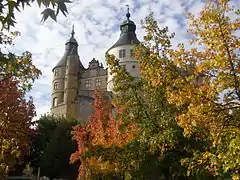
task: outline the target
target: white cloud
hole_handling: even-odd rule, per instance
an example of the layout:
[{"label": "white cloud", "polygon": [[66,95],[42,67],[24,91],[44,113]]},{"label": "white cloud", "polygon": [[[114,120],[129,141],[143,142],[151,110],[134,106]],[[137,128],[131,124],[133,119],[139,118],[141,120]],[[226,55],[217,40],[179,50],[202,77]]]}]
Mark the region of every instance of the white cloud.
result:
[{"label": "white cloud", "polygon": [[70,36],[70,32],[73,24],[75,25],[75,36],[79,44],[79,52],[80,58],[84,66],[88,66],[88,62],[94,57],[105,64],[105,51],[119,38],[119,26],[125,18],[126,8],[126,4],[130,4],[131,18],[137,25],[137,34],[140,41],[144,34],[144,30],[140,29],[140,20],[147,16],[152,10],[161,27],[169,26],[170,32],[176,32],[176,37],[173,43],[186,42],[185,33],[185,29],[186,23],[185,14],[187,10],[194,13],[198,13],[203,5],[202,0],[178,0],[174,1],[168,0],[89,0],[73,0],[73,3],[68,5],[68,9],[69,13],[67,17],[60,14],[57,22],[50,20],[41,24],[41,13],[42,9],[39,9],[36,4],[31,7],[27,7],[20,13],[16,13],[18,23],[15,29],[21,32],[22,36],[16,39],[15,45],[12,49],[16,52],[22,52],[27,50],[33,53],[34,64],[42,71],[43,75],[35,83],[31,95],[33,96],[38,115],[49,112],[50,108],[50,101],[52,74],[52,69],[60,59],[64,53],[65,43]]}]

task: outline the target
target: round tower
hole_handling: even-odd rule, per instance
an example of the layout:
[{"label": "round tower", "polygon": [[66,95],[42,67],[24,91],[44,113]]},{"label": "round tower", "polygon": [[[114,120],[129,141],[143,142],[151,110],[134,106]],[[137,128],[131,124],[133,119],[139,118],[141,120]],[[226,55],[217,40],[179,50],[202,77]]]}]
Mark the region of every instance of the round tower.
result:
[{"label": "round tower", "polygon": [[83,71],[85,69],[80,61],[78,54],[78,44],[75,38],[74,37],[74,29],[73,29],[71,34],[71,38],[65,43],[65,52],[63,56],[56,66],[53,68],[53,72],[52,93],[51,97],[52,101],[52,106],[51,110],[52,114],[61,115],[67,116],[65,115],[77,116],[77,101],[76,103],[78,88],[78,77],[79,73]]},{"label": "round tower", "polygon": [[[135,31],[136,31],[136,27],[135,23],[130,19],[129,7],[127,12],[126,14],[126,18],[120,26],[120,30],[121,32],[120,36],[118,40],[113,46],[108,49],[107,53],[113,55],[118,59],[119,59],[119,64],[124,68],[134,77],[139,77],[140,75],[139,67],[138,63],[136,59],[132,58],[134,51],[134,44],[136,45],[140,44],[139,39],[138,41]],[[114,75],[110,75],[110,70],[108,67],[108,79],[107,90],[109,91],[113,91],[113,84],[112,80]]]}]

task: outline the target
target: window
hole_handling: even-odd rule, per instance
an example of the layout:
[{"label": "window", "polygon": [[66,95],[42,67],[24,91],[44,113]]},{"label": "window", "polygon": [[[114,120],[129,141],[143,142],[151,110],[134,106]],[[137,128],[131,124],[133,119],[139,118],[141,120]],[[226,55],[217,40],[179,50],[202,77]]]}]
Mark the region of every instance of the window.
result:
[{"label": "window", "polygon": [[98,77],[95,81],[95,85],[96,87],[100,87],[101,85],[101,79],[99,78]]},{"label": "window", "polygon": [[85,83],[86,88],[90,88],[91,86],[91,80],[86,80]]},{"label": "window", "polygon": [[130,57],[133,58],[134,56],[134,49],[131,49],[130,52]]},{"label": "window", "polygon": [[128,27],[127,26],[123,26],[122,28],[122,32],[127,32]]},{"label": "window", "polygon": [[56,82],[54,84],[54,90],[59,89],[59,84],[60,83]]},{"label": "window", "polygon": [[135,69],[135,65],[132,65],[132,68]]},{"label": "window", "polygon": [[124,48],[123,50],[119,50],[119,58],[122,58],[126,56],[126,52]]},{"label": "window", "polygon": [[126,65],[121,65],[122,68],[126,70]]},{"label": "window", "polygon": [[57,106],[57,102],[58,100],[56,96],[54,99],[53,97],[53,107],[56,107]]},{"label": "window", "polygon": [[96,75],[99,75],[100,73],[100,71],[99,67],[96,71]]},{"label": "window", "polygon": [[54,74],[55,76],[59,76],[59,69],[55,69]]}]

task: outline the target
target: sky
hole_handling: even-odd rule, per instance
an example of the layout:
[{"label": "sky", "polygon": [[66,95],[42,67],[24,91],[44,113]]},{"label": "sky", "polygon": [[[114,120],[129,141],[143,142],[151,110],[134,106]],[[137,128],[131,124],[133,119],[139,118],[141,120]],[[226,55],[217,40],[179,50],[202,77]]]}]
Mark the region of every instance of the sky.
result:
[{"label": "sky", "polygon": [[[41,22],[41,13],[42,9],[35,4],[30,7],[26,7],[22,12],[16,12],[17,23],[14,29],[21,32],[21,36],[16,38],[14,42],[15,45],[10,49],[18,55],[25,51],[31,52],[33,56],[33,64],[42,71],[42,76],[34,83],[33,88],[30,94],[33,98],[38,118],[43,114],[50,112],[51,98],[52,69],[64,54],[65,42],[70,38],[71,34],[72,24],[75,28],[75,37],[78,42],[78,51],[81,61],[86,68],[89,62],[95,57],[106,66],[105,55],[106,50],[116,42],[120,34],[119,26],[126,17],[126,5],[130,6],[131,19],[136,23],[137,27],[136,33],[139,40],[141,41],[145,33],[140,24],[141,19],[144,19],[151,11],[154,12],[155,17],[158,22],[160,27],[168,26],[170,32],[175,32],[175,37],[172,42],[174,46],[182,42],[187,42],[187,36],[186,31],[187,25],[186,12],[190,12],[198,15],[205,2],[201,0],[114,0],[72,0],[73,3],[67,5],[69,14],[66,17],[59,13],[57,23],[49,18],[45,23]],[[240,9],[240,0],[234,0],[233,4]]]}]

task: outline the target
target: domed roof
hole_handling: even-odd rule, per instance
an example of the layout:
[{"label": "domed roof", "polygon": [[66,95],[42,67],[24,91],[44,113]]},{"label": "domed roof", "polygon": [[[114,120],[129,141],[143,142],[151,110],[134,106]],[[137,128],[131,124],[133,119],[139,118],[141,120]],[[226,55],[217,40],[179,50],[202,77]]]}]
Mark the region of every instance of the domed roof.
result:
[{"label": "domed roof", "polygon": [[123,21],[122,24],[123,25],[127,24],[131,24],[135,25],[135,24],[132,20],[128,19],[127,19]]},{"label": "domed roof", "polygon": [[137,38],[135,33],[123,33],[125,34],[121,34],[120,38],[118,40],[113,46],[108,49],[108,51],[116,47],[124,45],[132,44],[136,44],[136,45],[140,44],[140,42]]},{"label": "domed roof", "polygon": [[127,19],[123,21],[123,22],[120,26],[120,28],[121,32],[120,37],[116,43],[111,47],[109,48],[107,52],[112,49],[119,46],[131,44],[140,44],[140,42],[137,38],[135,31],[136,31],[136,27],[135,23],[131,20],[130,19],[130,15],[129,11],[126,15]]}]

